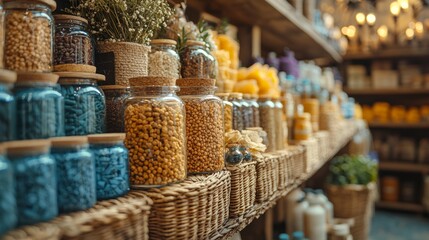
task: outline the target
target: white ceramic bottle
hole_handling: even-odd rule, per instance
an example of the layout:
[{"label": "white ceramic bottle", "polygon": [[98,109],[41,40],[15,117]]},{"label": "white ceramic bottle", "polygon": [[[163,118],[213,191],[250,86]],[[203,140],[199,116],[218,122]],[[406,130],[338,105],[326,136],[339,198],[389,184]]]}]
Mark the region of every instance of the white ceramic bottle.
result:
[{"label": "white ceramic bottle", "polygon": [[294,230],[294,223],[296,222],[295,213],[295,208],[296,210],[298,200],[304,198],[305,194],[300,189],[296,189],[287,196],[286,201],[286,227],[287,233],[291,236]]},{"label": "white ceramic bottle", "polygon": [[308,199],[310,206],[305,210],[304,215],[304,235],[311,240],[327,240],[327,230],[326,217],[326,213],[324,209],[318,202],[317,198],[314,196]]}]

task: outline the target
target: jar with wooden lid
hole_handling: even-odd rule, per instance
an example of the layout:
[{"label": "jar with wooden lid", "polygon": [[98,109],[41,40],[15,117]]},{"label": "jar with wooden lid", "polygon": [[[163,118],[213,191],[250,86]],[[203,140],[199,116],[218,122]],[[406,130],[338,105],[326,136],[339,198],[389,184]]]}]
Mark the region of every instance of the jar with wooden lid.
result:
[{"label": "jar with wooden lid", "polygon": [[151,41],[151,51],[149,55],[148,75],[156,77],[165,77],[177,79],[180,78],[180,68],[181,70],[180,62],[180,58],[176,50],[177,41],[166,39],[156,39]]},{"label": "jar with wooden lid", "polygon": [[214,95],[216,90],[215,84],[215,80],[209,79],[178,79],[177,84],[180,88],[179,96],[184,101],[186,112],[186,125],[187,147],[187,163],[189,173],[207,173],[219,171],[224,168],[224,152],[225,148],[224,143],[224,108],[222,100]]},{"label": "jar with wooden lid", "polygon": [[10,161],[6,158],[5,153],[4,145],[0,145],[0,187],[1,191],[0,198],[0,235],[4,234],[8,231],[14,228],[17,222],[17,213],[15,193],[14,189],[15,185],[13,171]]},{"label": "jar with wooden lid", "polygon": [[44,221],[49,221],[58,215],[57,198],[56,168],[54,159],[49,154],[50,140],[26,140],[20,141],[9,142],[5,144],[7,156],[11,163],[13,168],[15,184],[15,191],[18,219],[18,225],[29,225]]},{"label": "jar with wooden lid", "polygon": [[58,14],[54,15],[55,23],[54,65],[71,64],[75,64],[94,65],[95,53],[93,44],[93,39],[89,31],[88,25],[88,21],[84,18],[72,15]]},{"label": "jar with wooden lid", "polygon": [[207,51],[205,43],[201,41],[188,40],[184,49],[180,54],[181,62],[181,78],[194,78],[195,80],[202,79],[216,79],[216,74],[217,68],[216,63],[216,59]]},{"label": "jar with wooden lid", "polygon": [[125,101],[130,95],[130,89],[128,86],[116,85],[104,85],[100,87],[104,93],[106,105],[105,128],[106,133],[124,133],[124,122],[123,109],[123,105]]},{"label": "jar with wooden lid", "polygon": [[4,25],[5,31],[4,58],[5,68],[17,71],[40,72],[51,72],[53,61],[53,44],[54,22],[52,13],[56,8],[56,2],[53,0],[37,0],[33,1],[23,0],[4,0],[5,19]]},{"label": "jar with wooden lid", "polygon": [[295,116],[294,135],[294,139],[299,141],[303,140],[307,140],[311,138],[312,136],[312,127],[311,120],[310,122],[311,117],[309,113],[302,113],[300,114]]},{"label": "jar with wooden lid", "polygon": [[139,77],[130,79],[131,89],[131,94],[124,104],[125,134],[126,132],[125,145],[129,152],[130,174],[130,182],[132,188],[136,188],[157,187],[181,181],[187,177],[186,160],[186,142],[185,111],[183,102],[177,97],[176,93],[179,89],[175,85],[175,79],[167,78]]},{"label": "jar with wooden lid", "polygon": [[64,136],[64,99],[57,87],[58,75],[46,73],[19,73],[17,79],[14,90],[13,90],[16,102],[17,139],[21,140],[28,139],[40,139],[53,137]]},{"label": "jar with wooden lid", "polygon": [[94,158],[88,147],[88,140],[86,136],[74,136],[70,137],[51,138],[51,156],[55,161],[56,165],[58,197],[58,204],[59,212],[62,213],[85,210],[92,207],[96,201],[95,173]]},{"label": "jar with wooden lid", "polygon": [[69,136],[86,135],[91,134],[104,133],[105,127],[106,106],[104,93],[98,85],[96,81],[105,81],[105,75],[98,74],[75,72],[56,72],[55,74],[59,75],[59,83],[61,87],[61,92],[64,98],[65,124],[65,135]]},{"label": "jar with wooden lid", "polygon": [[222,99],[224,106],[224,124],[225,132],[229,132],[233,130],[233,104],[228,100],[229,96],[229,93],[218,93],[215,95]]},{"label": "jar with wooden lid", "polygon": [[276,134],[276,123],[275,118],[276,114],[275,105],[271,98],[267,96],[262,96],[259,98],[258,105],[259,103],[260,122],[261,126],[266,133],[267,133],[267,148],[266,152],[272,152],[276,151],[277,147]]},{"label": "jar with wooden lid", "polygon": [[253,116],[253,109],[249,101],[250,99],[250,95],[248,94],[243,94],[242,101],[241,99],[242,109],[243,125],[243,129],[246,129],[250,127],[254,127]]},{"label": "jar with wooden lid", "polygon": [[253,127],[260,127],[260,117],[259,108],[258,99],[258,95],[254,94],[256,95],[250,95],[250,97],[248,100],[249,104],[250,104],[252,109]]},{"label": "jar with wooden lid", "polygon": [[233,113],[232,111],[233,119],[233,130],[237,130],[240,131],[244,130],[244,120],[242,108],[243,108],[242,101],[242,93],[230,93],[229,97],[229,101],[232,103],[233,107]]},{"label": "jar with wooden lid", "polygon": [[283,108],[283,104],[281,102],[277,97],[275,100],[274,98],[275,110],[275,122],[276,128],[276,144],[277,150],[281,150],[285,149],[286,144],[285,131],[287,131],[287,127],[286,122],[284,118],[283,112],[284,112]]},{"label": "jar with wooden lid", "polygon": [[16,136],[16,116],[15,118],[16,110],[16,105],[14,96],[10,90],[16,80],[16,73],[11,71],[1,69],[0,72],[0,114],[2,120],[0,122],[0,142],[15,140]]}]

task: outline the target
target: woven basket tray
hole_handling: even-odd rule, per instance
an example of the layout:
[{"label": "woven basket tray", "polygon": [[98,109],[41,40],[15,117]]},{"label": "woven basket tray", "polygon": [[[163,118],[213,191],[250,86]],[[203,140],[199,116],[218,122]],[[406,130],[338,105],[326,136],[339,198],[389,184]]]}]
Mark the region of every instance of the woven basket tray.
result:
[{"label": "woven basket tray", "polygon": [[279,175],[278,180],[279,180],[278,184],[278,188],[279,190],[286,189],[291,183],[291,179],[293,179],[292,174],[292,164],[291,159],[290,161],[292,155],[286,150],[282,150],[275,153],[274,155],[276,155],[278,159],[278,173]]},{"label": "woven basket tray", "polygon": [[229,212],[230,217],[233,218],[240,216],[247,212],[254,204],[256,195],[256,161],[253,161],[240,164],[236,166],[230,166],[226,168],[231,174],[231,190]]},{"label": "woven basket tray", "polygon": [[321,159],[325,159],[327,158],[331,148],[330,145],[329,140],[329,136],[330,136],[328,131],[320,131],[316,133],[315,134],[315,138],[317,139],[318,143],[319,152],[319,156]]},{"label": "woven basket tray", "polygon": [[61,235],[60,233],[60,229],[55,225],[50,223],[43,223],[39,224],[30,226],[26,226],[13,230],[9,232],[0,239],[4,240],[55,240],[60,239]]},{"label": "woven basket tray", "polygon": [[305,158],[306,152],[305,147],[298,145],[289,145],[287,149],[287,150],[290,154],[291,155],[287,158],[289,159],[292,171],[292,178],[295,183],[297,181],[304,177],[305,173]]},{"label": "woven basket tray", "polygon": [[274,155],[270,154],[264,154],[264,157],[256,158],[257,163],[256,168],[257,177],[256,182],[256,202],[261,203],[269,199],[278,189],[279,176],[278,157]]}]

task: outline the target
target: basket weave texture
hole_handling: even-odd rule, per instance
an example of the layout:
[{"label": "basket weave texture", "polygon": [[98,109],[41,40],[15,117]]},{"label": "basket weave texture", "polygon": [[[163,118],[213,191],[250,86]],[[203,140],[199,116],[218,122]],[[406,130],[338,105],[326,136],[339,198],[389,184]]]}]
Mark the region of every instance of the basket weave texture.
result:
[{"label": "basket weave texture", "polygon": [[309,173],[319,162],[320,158],[319,159],[318,145],[318,141],[314,138],[310,138],[310,139],[302,141],[296,142],[304,147],[305,147],[305,162],[304,160],[305,166],[305,173]]},{"label": "basket weave texture", "polygon": [[316,133],[315,132],[315,137],[317,140],[318,141],[319,157],[323,159],[327,158],[331,148],[329,141],[329,136],[330,136],[328,131],[320,131]]},{"label": "basket weave texture", "polygon": [[238,217],[242,215],[248,211],[254,204],[256,195],[256,161],[251,161],[240,164],[236,166],[228,166],[227,169],[231,174],[231,194],[230,199],[229,214],[231,218]]},{"label": "basket weave texture", "polygon": [[256,158],[256,171],[257,175],[256,184],[256,202],[261,203],[269,199],[278,189],[279,178],[278,157],[274,155],[270,154],[264,154],[263,157]]}]

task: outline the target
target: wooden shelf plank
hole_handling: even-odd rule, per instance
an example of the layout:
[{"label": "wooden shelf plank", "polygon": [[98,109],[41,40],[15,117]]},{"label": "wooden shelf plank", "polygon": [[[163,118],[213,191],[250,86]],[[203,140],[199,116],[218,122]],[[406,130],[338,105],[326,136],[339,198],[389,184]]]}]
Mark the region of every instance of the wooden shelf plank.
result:
[{"label": "wooden shelf plank", "polygon": [[379,169],[382,170],[386,170],[404,172],[415,172],[428,173],[429,171],[429,165],[425,164],[417,163],[412,163],[392,162],[386,162],[380,161],[379,164]]},{"label": "wooden shelf plank", "polygon": [[418,212],[420,213],[424,211],[424,207],[420,204],[411,203],[397,202],[388,202],[378,201],[380,202],[376,202],[376,207],[385,209],[389,209],[407,211],[414,212]]},{"label": "wooden shelf plank", "polygon": [[414,48],[394,48],[390,49],[387,49],[369,53],[349,53],[344,56],[344,60],[367,60],[386,59],[390,59],[395,58],[399,59],[416,58],[422,58],[429,57],[429,49],[427,48],[423,49],[419,48],[418,49]]},{"label": "wooden shelf plank", "polygon": [[404,87],[404,88],[381,89],[366,88],[364,89],[348,89],[344,90],[350,95],[415,95],[420,94],[418,95],[428,94],[429,96],[429,88],[408,88]]},{"label": "wooden shelf plank", "polygon": [[371,128],[381,128],[400,129],[429,129],[429,123],[417,123],[413,124],[405,123],[370,123],[367,125]]}]

